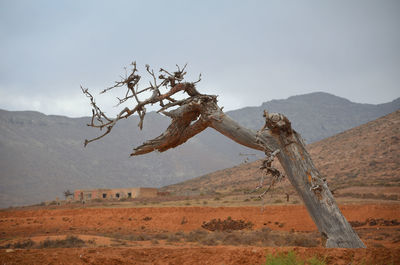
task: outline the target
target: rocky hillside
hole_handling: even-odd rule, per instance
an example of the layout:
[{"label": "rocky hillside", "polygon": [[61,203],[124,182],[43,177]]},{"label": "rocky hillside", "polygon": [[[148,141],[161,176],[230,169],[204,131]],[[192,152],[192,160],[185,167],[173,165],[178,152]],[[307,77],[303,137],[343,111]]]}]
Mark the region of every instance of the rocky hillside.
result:
[{"label": "rocky hillside", "polygon": [[[158,136],[168,125],[168,118],[150,112],[146,117],[143,131],[138,131],[136,118],[123,121],[114,128],[112,133],[99,141],[90,144],[87,148],[83,148],[83,139],[95,137],[98,132],[86,126],[89,118],[71,118],[59,116],[49,116],[36,112],[25,111],[21,112],[0,111],[0,208],[15,205],[30,204],[53,199],[67,189],[108,188],[131,186],[152,186],[158,187],[180,182],[221,169],[231,167],[243,161],[244,157],[239,153],[254,153],[210,129],[195,137],[182,146],[164,153],[155,153],[133,158],[129,157],[133,147],[137,146],[146,140]],[[265,103],[259,107],[246,108],[226,113],[250,128],[260,128],[262,123],[262,110],[266,108],[272,111],[280,111],[291,118],[294,126],[308,141],[317,140],[396,110],[400,108],[400,99],[386,104],[375,105],[354,103],[338,97],[324,93],[314,93],[292,97],[286,100],[276,100]]]},{"label": "rocky hillside", "polygon": [[[353,187],[378,187],[387,186],[400,187],[400,110],[388,115],[307,146],[310,154],[317,168],[327,179],[332,189],[339,193]],[[182,194],[210,193],[217,192],[224,193],[254,190],[258,183],[262,174],[259,169],[260,161],[246,163],[230,168],[211,173],[185,182],[163,188],[171,193]]]}]

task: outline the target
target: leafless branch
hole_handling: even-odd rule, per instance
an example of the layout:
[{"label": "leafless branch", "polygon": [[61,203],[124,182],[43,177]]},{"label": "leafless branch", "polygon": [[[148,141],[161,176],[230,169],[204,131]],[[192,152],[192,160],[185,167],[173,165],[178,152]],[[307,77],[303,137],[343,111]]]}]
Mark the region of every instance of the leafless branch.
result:
[{"label": "leafless branch", "polygon": [[266,120],[264,126],[257,132],[256,136],[256,140],[260,146],[263,146],[266,157],[262,160],[262,164],[259,169],[265,173],[261,177],[259,184],[255,189],[254,192],[264,187],[264,176],[273,176],[270,183],[263,193],[257,196],[262,199],[275,185],[277,183],[281,181],[285,178],[285,175],[272,165],[273,162],[276,156],[280,153],[281,149],[276,149],[273,151],[264,144],[260,136],[267,130],[273,131],[276,129],[285,130],[289,133],[293,132],[292,131],[290,123],[286,117],[280,114],[276,114],[274,113],[270,114],[266,111],[264,111],[264,116]]},{"label": "leafless branch", "polygon": [[[85,140],[85,146],[89,143],[97,140],[110,133],[113,128],[119,120],[127,118],[134,114],[139,115],[139,128],[142,129],[146,111],[146,106],[159,103],[160,107],[159,112],[164,113],[168,109],[175,106],[181,106],[187,103],[186,99],[178,101],[171,97],[181,91],[186,92],[189,99],[195,96],[202,95],[195,89],[195,84],[201,80],[199,75],[199,80],[192,82],[184,82],[186,65],[181,69],[177,66],[178,71],[171,73],[161,68],[159,77],[157,78],[154,70],[150,69],[149,65],[145,66],[147,73],[153,78],[148,87],[139,89],[141,77],[138,73],[136,62],[132,62],[131,65],[130,75],[127,74],[127,68],[125,68],[125,77],[121,77],[121,81],[116,81],[114,85],[101,91],[100,94],[104,94],[115,88],[126,87],[127,89],[122,98],[118,98],[118,106],[133,98],[136,101],[132,107],[124,107],[115,118],[108,118],[96,103],[94,98],[87,88],[81,87],[82,92],[89,98],[92,109],[92,116],[91,121],[88,126],[101,130],[106,129],[104,133],[97,137],[90,140]],[[147,91],[151,91],[151,96],[141,101],[138,95]],[[162,102],[166,99],[167,103]],[[163,94],[162,89],[165,91]]]}]

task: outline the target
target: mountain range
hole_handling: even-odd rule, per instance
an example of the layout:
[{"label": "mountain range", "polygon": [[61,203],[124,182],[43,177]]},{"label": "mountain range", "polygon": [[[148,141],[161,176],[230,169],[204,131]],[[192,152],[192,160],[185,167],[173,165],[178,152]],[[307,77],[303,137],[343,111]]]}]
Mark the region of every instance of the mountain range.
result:
[{"label": "mountain range", "polygon": [[[162,133],[169,124],[169,119],[153,112],[147,114],[142,132],[137,128],[138,118],[134,117],[117,124],[111,134],[83,148],[84,139],[95,137],[98,132],[85,125],[90,121],[89,117],[77,118],[49,115],[31,111],[12,111],[0,110],[0,207],[36,203],[61,197],[64,190],[148,186],[159,187],[180,182],[225,168],[232,167],[243,161],[244,157],[238,154],[260,153],[238,145],[209,128],[183,145],[163,153],[153,153],[137,157],[129,157],[133,147],[140,145],[144,141],[155,137]],[[263,123],[262,113],[264,109],[285,114],[292,122],[293,127],[300,132],[308,143],[314,142],[375,119],[400,109],[400,98],[391,102],[377,105],[356,103],[330,94],[318,92],[294,97],[283,100],[274,100],[264,103],[258,107],[249,107],[227,112],[227,114],[244,126],[254,129],[260,128]],[[251,156],[254,160],[258,156]]]}]

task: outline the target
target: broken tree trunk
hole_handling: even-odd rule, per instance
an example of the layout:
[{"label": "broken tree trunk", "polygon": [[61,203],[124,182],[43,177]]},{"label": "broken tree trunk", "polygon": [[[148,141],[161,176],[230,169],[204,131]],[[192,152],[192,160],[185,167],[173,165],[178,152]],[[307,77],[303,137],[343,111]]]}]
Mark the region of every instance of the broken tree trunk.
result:
[{"label": "broken tree trunk", "polygon": [[341,212],[336,203],[329,189],[326,181],[315,167],[310,156],[305,147],[300,135],[292,129],[290,123],[283,115],[266,113],[267,125],[271,130],[263,131],[260,136],[255,132],[242,127],[224,114],[220,112],[219,119],[213,120],[210,126],[226,136],[239,143],[254,149],[262,150],[257,143],[257,137],[272,151],[279,149],[277,156],[280,162],[285,171],[288,178],[302,199],[310,215],[322,236],[323,243],[326,247],[333,248],[365,248],[365,246]]},{"label": "broken tree trunk", "polygon": [[[172,119],[171,123],[165,132],[156,138],[146,142],[133,150],[132,156],[145,154],[155,151],[163,152],[184,143],[189,139],[208,127],[212,128],[239,144],[277,156],[288,178],[302,199],[309,213],[321,234],[323,239],[323,243],[326,247],[357,248],[366,248],[363,243],[342,214],[335,201],[325,179],[321,177],[305,147],[300,135],[292,128],[289,120],[281,114],[264,112],[264,116],[266,120],[263,128],[257,132],[241,126],[226,115],[218,105],[216,96],[200,94],[195,88],[195,84],[201,80],[191,83],[183,82],[185,67],[172,74],[160,68],[160,77],[161,83],[157,84],[157,79],[153,71],[146,65],[147,72],[153,77],[154,81],[149,87],[141,90],[137,88],[140,77],[137,73],[136,63],[132,63],[133,68],[132,74],[103,92],[125,85],[129,88],[124,98],[119,100],[120,104],[133,97],[137,102],[136,106],[130,109],[126,107],[113,119],[106,116],[96,104],[93,97],[86,89],[81,89],[90,100],[93,108],[93,114],[91,122],[88,126],[100,129],[106,128],[106,132],[102,135],[91,140],[86,140],[84,145],[101,138],[108,134],[119,119],[127,118],[136,112],[140,118],[139,128],[142,127],[146,111],[145,106],[156,103],[160,103],[160,112]],[[190,96],[183,100],[176,100],[171,97],[181,90]],[[152,91],[151,97],[142,101],[137,96],[144,91]],[[164,87],[170,90],[163,94],[159,90]],[[174,106],[174,110],[166,111]],[[169,103],[164,103],[165,99]]]},{"label": "broken tree trunk", "polygon": [[[300,135],[292,129],[289,120],[283,115],[274,113],[270,114],[265,111],[266,124],[261,132],[257,132],[243,127],[226,115],[217,105],[216,97],[201,95],[190,103],[173,111],[173,115],[169,114],[174,120],[165,133],[158,137],[156,142],[150,141],[135,149],[134,155],[143,154],[155,150],[163,151],[176,145],[184,142],[207,127],[211,127],[236,142],[245,146],[262,151],[272,152],[279,149],[277,156],[286,173],[288,178],[302,199],[309,213],[321,234],[325,247],[358,248],[364,248],[365,246],[340,211],[328,187],[325,179],[321,177],[304,145]],[[177,130],[176,125],[186,120],[186,125],[195,120],[195,116],[200,118],[190,127],[181,127]]]}]

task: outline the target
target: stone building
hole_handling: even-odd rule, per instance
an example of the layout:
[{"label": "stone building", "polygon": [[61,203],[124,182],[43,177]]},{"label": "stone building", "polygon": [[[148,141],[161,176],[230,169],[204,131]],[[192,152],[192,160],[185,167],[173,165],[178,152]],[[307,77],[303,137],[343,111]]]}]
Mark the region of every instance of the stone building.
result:
[{"label": "stone building", "polygon": [[118,189],[104,189],[82,190],[74,190],[74,201],[86,201],[96,199],[102,199],[106,200],[110,199],[137,198],[152,198],[158,195],[158,188],[122,188]]}]

